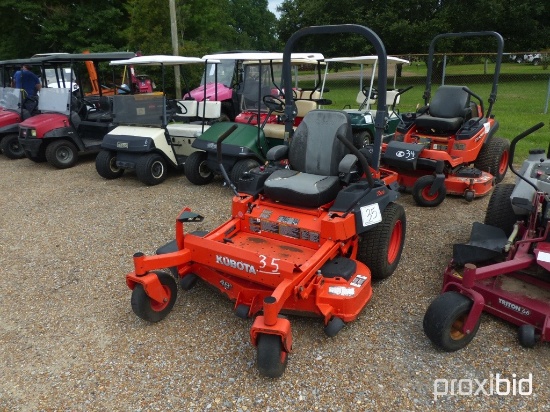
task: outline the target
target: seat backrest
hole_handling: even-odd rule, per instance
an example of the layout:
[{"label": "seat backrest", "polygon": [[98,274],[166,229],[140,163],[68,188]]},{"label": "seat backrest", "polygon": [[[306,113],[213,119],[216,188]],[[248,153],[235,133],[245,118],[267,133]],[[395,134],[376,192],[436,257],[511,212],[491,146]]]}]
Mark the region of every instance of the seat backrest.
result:
[{"label": "seat backrest", "polygon": [[352,143],[353,138],[350,119],[348,114],[342,111],[326,110],[315,110],[308,113],[297,128],[290,145],[289,152],[289,162],[292,169],[306,173],[325,176],[338,176],[338,164],[349,151],[345,145],[336,137],[339,133]]},{"label": "seat backrest", "polygon": [[400,92],[397,90],[388,90],[386,93],[386,104],[389,106],[393,106],[395,97],[398,95],[397,100],[395,101],[395,105],[399,104],[400,100],[400,95],[397,94]]},{"label": "seat backrest", "polygon": [[112,109],[111,99],[107,96],[101,96],[98,102],[99,110],[106,112],[110,112]]},{"label": "seat backrest", "polygon": [[[198,110],[197,115],[204,118],[209,119],[215,119],[221,116],[221,101],[202,101],[198,103]],[[204,110],[204,115],[203,113]]]},{"label": "seat backrest", "polygon": [[305,117],[307,113],[318,108],[317,104],[315,101],[311,100],[295,100],[295,103],[297,112],[296,116],[299,117]]},{"label": "seat backrest", "polygon": [[177,104],[180,108],[181,114],[179,114],[180,116],[189,117],[196,117],[198,112],[198,102],[195,100],[179,100],[178,99]]},{"label": "seat backrest", "polygon": [[433,98],[430,103],[429,108],[430,115],[435,117],[448,118],[465,117],[465,111],[469,108],[470,96],[467,92],[463,90],[463,86],[440,86],[435,93]]}]

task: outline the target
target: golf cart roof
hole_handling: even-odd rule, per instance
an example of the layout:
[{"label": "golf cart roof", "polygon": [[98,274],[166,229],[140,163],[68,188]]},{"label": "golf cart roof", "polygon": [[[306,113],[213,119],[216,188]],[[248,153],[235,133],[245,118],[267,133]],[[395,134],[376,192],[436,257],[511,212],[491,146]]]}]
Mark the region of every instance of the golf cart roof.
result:
[{"label": "golf cart roof", "polygon": [[[203,56],[203,59],[211,61],[211,59],[226,60],[239,60],[252,62],[253,61],[283,61],[283,53],[275,52],[245,52],[243,53],[224,53],[212,54]],[[299,63],[315,63],[325,60],[323,54],[319,53],[292,53],[291,58],[292,62]]]},{"label": "golf cart roof", "polygon": [[24,64],[28,64],[32,65],[35,64],[39,64],[45,61],[49,60],[49,56],[39,56],[35,55],[33,56],[28,58],[20,59],[15,59],[0,61],[0,66],[15,66]]},{"label": "golf cart roof", "polygon": [[52,62],[60,62],[83,61],[109,61],[121,59],[128,59],[136,55],[134,52],[108,52],[104,53],[86,53],[70,54],[66,53],[52,54],[48,56],[44,57],[44,61]]},{"label": "golf cart roof", "polygon": [[[178,65],[196,63],[204,63],[204,59],[196,57],[191,57],[168,55],[151,55],[149,56],[144,56],[134,57],[130,59],[125,60],[121,60],[111,61],[110,65]],[[219,61],[210,61],[214,63],[219,63]]]},{"label": "golf cart roof", "polygon": [[[378,56],[374,55],[370,55],[368,56],[364,56],[342,57],[328,58],[324,61],[329,62],[340,62],[344,63],[367,64],[372,64],[378,61]],[[411,63],[407,60],[392,56],[387,56],[387,60],[388,66],[394,64],[408,64]]]}]

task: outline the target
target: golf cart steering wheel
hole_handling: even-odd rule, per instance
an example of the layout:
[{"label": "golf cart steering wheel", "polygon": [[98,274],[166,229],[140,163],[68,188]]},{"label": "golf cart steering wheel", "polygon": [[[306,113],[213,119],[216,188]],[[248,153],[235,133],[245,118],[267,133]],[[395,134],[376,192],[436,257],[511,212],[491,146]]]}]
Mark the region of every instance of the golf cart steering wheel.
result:
[{"label": "golf cart steering wheel", "polygon": [[279,98],[271,95],[265,95],[262,99],[263,102],[267,107],[270,111],[277,112],[283,112],[285,107],[285,103]]},{"label": "golf cart steering wheel", "polygon": [[[371,94],[370,97],[367,98],[371,99],[377,99],[378,94],[378,90],[377,89],[373,87],[371,90]],[[367,97],[369,92],[370,87],[369,86],[365,86],[362,88],[362,92],[365,97]]]}]

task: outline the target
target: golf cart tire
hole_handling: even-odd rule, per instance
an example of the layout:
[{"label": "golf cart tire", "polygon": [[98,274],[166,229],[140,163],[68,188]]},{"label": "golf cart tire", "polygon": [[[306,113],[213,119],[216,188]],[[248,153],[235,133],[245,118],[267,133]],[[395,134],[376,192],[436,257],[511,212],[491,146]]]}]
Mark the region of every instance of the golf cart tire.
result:
[{"label": "golf cart tire", "polygon": [[106,150],[102,150],[97,154],[95,162],[96,170],[100,176],[106,179],[114,179],[118,178],[123,175],[124,169],[116,166],[116,153],[111,151]]},{"label": "golf cart tire", "polygon": [[424,207],[435,207],[441,204],[444,200],[446,196],[446,189],[444,185],[433,195],[430,196],[429,194],[431,187],[435,180],[435,175],[424,175],[418,179],[414,184],[412,190],[412,195],[417,205]]},{"label": "golf cart tire", "polygon": [[481,317],[479,317],[473,330],[468,335],[461,330],[465,320],[473,307],[473,301],[467,297],[455,291],[449,291],[440,295],[432,301],[427,310],[423,320],[423,328],[425,333],[434,345],[448,352],[453,352],[463,348],[469,344],[475,336],[479,328]]},{"label": "golf cart tire", "polygon": [[235,185],[237,184],[244,174],[259,166],[259,162],[254,159],[243,159],[238,161],[237,161],[231,170],[230,174],[231,180]]},{"label": "golf cart tire", "polygon": [[492,174],[495,179],[495,184],[500,183],[504,178],[508,168],[508,161],[510,144],[508,140],[498,137],[493,137],[482,147],[476,160],[474,163],[475,167],[481,170]]},{"label": "golf cart tire", "polygon": [[358,132],[353,135],[353,143],[356,148],[360,149],[374,142],[372,134],[369,130],[363,130],[365,131]]},{"label": "golf cart tire", "polygon": [[288,353],[284,350],[280,336],[272,334],[262,334],[264,333],[258,335],[257,342],[257,366],[261,375],[272,378],[279,378],[285,371],[288,359]]},{"label": "golf cart tire", "polygon": [[151,153],[139,157],[136,163],[136,175],[141,182],[149,186],[157,185],[163,182],[167,177],[167,165],[165,159],[159,154],[155,153]]},{"label": "golf cart tire", "polygon": [[506,184],[502,183],[495,186],[492,193],[488,204],[484,221],[485,224],[490,225],[502,229],[507,236],[508,236],[512,233],[514,225],[520,217],[515,214],[511,202],[511,196],[516,184]]},{"label": "golf cart tire", "polygon": [[208,168],[207,163],[207,153],[200,151],[196,151],[186,158],[184,169],[185,171],[185,175],[190,182],[196,185],[204,185],[209,183],[213,180],[214,176],[214,172]]},{"label": "golf cart tire", "polygon": [[521,346],[527,348],[532,348],[536,345],[537,339],[535,328],[534,326],[527,324],[523,324],[518,329],[518,339]]},{"label": "golf cart tire", "polygon": [[66,140],[55,140],[48,144],[45,154],[47,162],[58,169],[64,169],[73,167],[77,163],[78,159],[78,150],[76,146],[71,142]]},{"label": "golf cart tire", "polygon": [[25,157],[25,153],[22,147],[19,143],[17,134],[8,134],[1,140],[0,147],[3,153],[7,158],[12,159],[20,159]]},{"label": "golf cart tire", "polygon": [[382,221],[372,229],[360,235],[357,256],[358,260],[365,264],[370,269],[372,278],[378,280],[385,279],[392,275],[396,268],[400,260],[404,245],[406,230],[406,217],[404,208],[400,205],[396,203],[389,203],[382,214]]},{"label": "golf cart tire", "polygon": [[166,272],[158,271],[154,271],[158,278],[165,292],[168,296],[168,301],[161,303],[153,301],[146,293],[142,285],[138,283],[135,286],[132,292],[131,299],[131,306],[134,313],[140,318],[149,322],[158,322],[165,318],[172,309],[177,297],[177,284],[174,278]]}]

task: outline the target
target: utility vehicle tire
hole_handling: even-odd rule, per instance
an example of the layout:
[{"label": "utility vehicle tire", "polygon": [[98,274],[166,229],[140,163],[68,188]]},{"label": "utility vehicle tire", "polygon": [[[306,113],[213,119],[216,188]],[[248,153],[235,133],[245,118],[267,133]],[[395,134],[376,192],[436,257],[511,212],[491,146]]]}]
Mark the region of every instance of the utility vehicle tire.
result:
[{"label": "utility vehicle tire", "polygon": [[498,137],[492,137],[490,141],[483,146],[479,153],[477,158],[474,163],[475,167],[480,170],[490,173],[495,177],[495,182],[497,184],[503,180],[508,169],[509,152],[510,144],[508,140]]},{"label": "utility vehicle tire", "polygon": [[514,212],[511,202],[511,196],[515,186],[514,184],[506,184],[502,183],[495,186],[492,193],[488,204],[484,221],[485,224],[490,225],[502,229],[508,237],[512,233],[514,224],[520,219]]},{"label": "utility vehicle tire", "polygon": [[481,316],[478,320],[473,330],[470,334],[466,334],[461,330],[465,321],[473,306],[473,301],[467,297],[455,291],[450,291],[442,294],[435,298],[429,306],[425,314],[423,321],[423,328],[426,335],[431,340],[433,344],[447,352],[452,352],[463,348],[470,343],[476,334],[480,324]]},{"label": "utility vehicle tire", "polygon": [[233,167],[230,172],[230,177],[232,182],[236,185],[245,173],[246,173],[259,166],[259,162],[253,159],[244,159],[237,161]]},{"label": "utility vehicle tire", "polygon": [[78,159],[78,150],[76,146],[71,142],[66,140],[53,140],[46,148],[45,156],[48,162],[53,166],[59,169],[64,169],[72,167],[77,163]]},{"label": "utility vehicle tire", "polygon": [[102,150],[97,154],[95,162],[96,170],[100,176],[106,179],[114,179],[118,178],[123,175],[124,169],[116,166],[116,153],[111,151]]},{"label": "utility vehicle tire", "polygon": [[153,300],[147,295],[142,285],[140,284],[136,284],[132,292],[131,301],[132,310],[137,316],[144,320],[151,322],[157,322],[165,318],[172,309],[177,297],[177,284],[173,277],[167,273],[160,271],[155,271],[162,286],[165,292],[168,296],[168,300],[166,302],[160,303]]},{"label": "utility vehicle tire", "polygon": [[214,176],[214,172],[207,166],[207,153],[200,151],[195,151],[188,156],[185,162],[185,175],[190,182],[196,185],[204,185],[209,183],[213,180]]},{"label": "utility vehicle tire", "polygon": [[384,279],[390,276],[395,270],[398,264],[403,250],[406,232],[406,219],[404,207],[396,203],[390,203],[382,213],[382,221],[372,229],[360,235],[358,249],[357,258],[369,268],[373,279]]},{"label": "utility vehicle tire", "polygon": [[518,338],[520,345],[526,348],[532,348],[536,345],[537,339],[535,328],[533,325],[523,324],[518,329]]},{"label": "utility vehicle tire", "polygon": [[424,207],[435,207],[441,204],[444,200],[446,196],[447,189],[443,184],[441,187],[434,195],[430,195],[430,191],[435,179],[435,175],[426,175],[419,178],[414,184],[412,190],[412,194],[413,198],[418,205]]},{"label": "utility vehicle tire", "polygon": [[284,350],[280,336],[272,334],[259,334],[257,340],[257,363],[258,369],[261,375],[272,378],[280,377],[285,371],[288,359],[288,353]]},{"label": "utility vehicle tire", "polygon": [[167,164],[163,157],[160,154],[152,153],[139,157],[136,163],[136,175],[140,181],[149,186],[157,185],[163,182],[167,177]]},{"label": "utility vehicle tire", "polygon": [[356,148],[360,149],[368,145],[373,143],[374,139],[372,134],[369,130],[365,130],[365,131],[358,132],[353,135],[353,143]]},{"label": "utility vehicle tire", "polygon": [[8,134],[1,140],[0,147],[3,153],[7,158],[12,159],[20,159],[25,157],[25,153],[22,147],[19,143],[17,134]]}]

